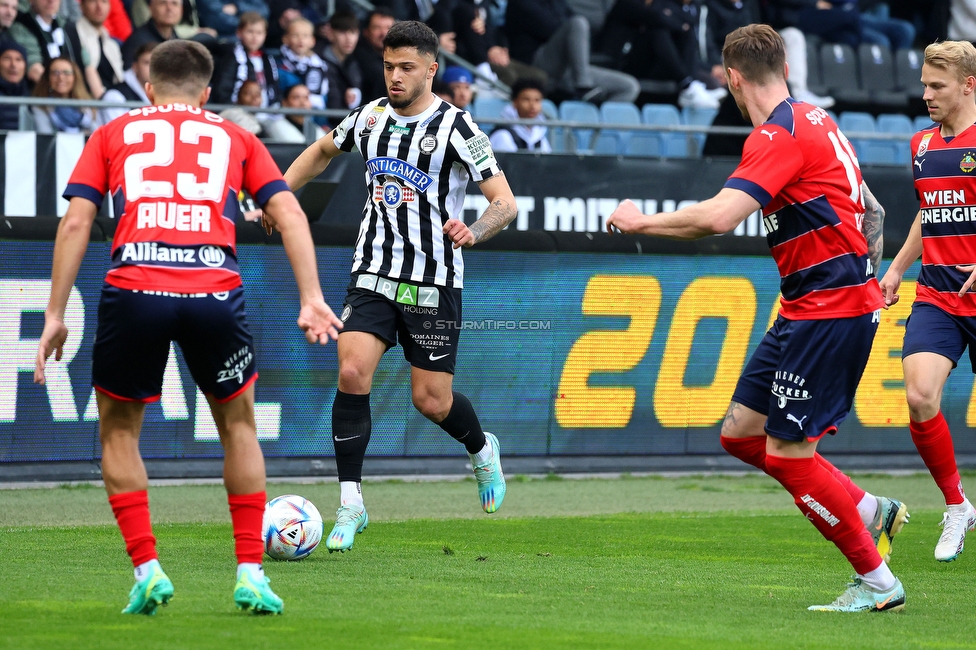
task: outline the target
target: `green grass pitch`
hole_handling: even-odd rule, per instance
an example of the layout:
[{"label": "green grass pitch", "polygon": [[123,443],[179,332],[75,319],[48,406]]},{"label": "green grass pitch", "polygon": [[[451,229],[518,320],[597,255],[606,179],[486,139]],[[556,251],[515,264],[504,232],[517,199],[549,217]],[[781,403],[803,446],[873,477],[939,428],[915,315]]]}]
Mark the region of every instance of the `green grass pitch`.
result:
[{"label": "green grass pitch", "polygon": [[[363,486],[372,522],[349,553],[329,555],[322,547],[300,563],[265,562],[266,571],[287,606],[282,617],[255,617],[234,610],[231,595],[234,579],[233,543],[224,493],[215,485],[152,487],[150,493],[161,560],[177,589],[173,602],[153,617],[121,616],[133,576],[103,491],[95,487],[0,490],[0,648],[475,648],[940,648],[975,647],[970,622],[976,601],[973,587],[976,546],[952,564],[939,564],[932,557],[941,518],[941,496],[928,476],[857,476],[865,489],[907,501],[913,518],[895,542],[892,568],[906,585],[908,600],[904,613],[846,615],[806,612],[806,605],[831,601],[843,590],[851,568],[796,510],[788,496],[768,478],[756,476],[554,480],[512,479],[503,509],[491,517],[479,512],[474,482],[367,483]],[[311,499],[329,520],[339,489],[333,484],[269,484],[269,496],[295,492]]]}]

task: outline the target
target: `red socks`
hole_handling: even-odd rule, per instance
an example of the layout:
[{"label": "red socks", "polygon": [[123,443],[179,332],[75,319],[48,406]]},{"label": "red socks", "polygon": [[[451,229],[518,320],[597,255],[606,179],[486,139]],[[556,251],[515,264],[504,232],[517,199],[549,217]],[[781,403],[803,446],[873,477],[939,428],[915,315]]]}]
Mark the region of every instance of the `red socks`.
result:
[{"label": "red socks", "polygon": [[767,455],[766,460],[767,473],[781,483],[794,498],[795,502],[803,514],[809,519],[825,538],[834,543],[852,565],[858,574],[864,575],[878,568],[882,562],[871,535],[864,526],[855,504],[845,489],[816,458],[789,458]]},{"label": "red socks", "polygon": [[155,546],[156,540],[152,532],[147,490],[116,494],[108,497],[111,506],[126,545],[126,550],[130,557],[134,567],[158,558]]},{"label": "red socks", "polygon": [[261,537],[262,524],[266,501],[266,491],[242,495],[228,494],[228,501],[232,520],[235,542],[235,551],[238,563],[261,563],[264,547]]},{"label": "red socks", "polygon": [[739,459],[748,464],[752,465],[765,472],[766,452],[766,447],[767,435],[738,438],[720,436],[720,441],[723,448],[731,455]]},{"label": "red socks", "polygon": [[829,472],[841,485],[851,497],[856,507],[865,496],[866,492],[854,483],[851,478],[835,467],[826,459],[818,453],[814,455],[821,466]]},{"label": "red socks", "polygon": [[910,430],[913,441],[920,455],[943,494],[947,505],[961,504],[965,498],[955,459],[953,443],[948,425],[940,411],[934,418],[922,423],[910,421]]}]

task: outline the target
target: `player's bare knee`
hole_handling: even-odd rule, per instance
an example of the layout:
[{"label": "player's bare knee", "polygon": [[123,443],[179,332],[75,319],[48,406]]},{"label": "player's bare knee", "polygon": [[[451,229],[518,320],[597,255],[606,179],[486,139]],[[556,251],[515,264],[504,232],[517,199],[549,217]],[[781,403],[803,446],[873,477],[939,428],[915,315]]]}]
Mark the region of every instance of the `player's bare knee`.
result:
[{"label": "player's bare knee", "polygon": [[439,422],[446,418],[451,409],[451,399],[432,393],[425,391],[414,391],[413,396],[413,403],[416,409],[427,418],[435,422]]},{"label": "player's bare knee", "polygon": [[340,390],[346,393],[357,394],[364,394],[370,392],[372,376],[371,373],[367,373],[363,368],[352,363],[345,363],[340,365],[338,376],[338,386]]},{"label": "player's bare knee", "polygon": [[936,389],[932,386],[909,382],[906,386],[906,397],[910,415],[916,422],[926,421],[937,414],[939,410],[941,401],[941,389]]}]

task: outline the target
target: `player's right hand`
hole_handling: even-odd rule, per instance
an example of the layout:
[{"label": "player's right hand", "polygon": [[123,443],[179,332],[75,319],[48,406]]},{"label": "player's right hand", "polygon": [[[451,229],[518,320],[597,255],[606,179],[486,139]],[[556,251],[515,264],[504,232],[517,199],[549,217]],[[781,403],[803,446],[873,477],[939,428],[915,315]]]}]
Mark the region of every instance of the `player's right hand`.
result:
[{"label": "player's right hand", "polygon": [[45,369],[47,360],[53,352],[57,361],[61,360],[63,352],[63,347],[69,332],[62,319],[46,316],[45,325],[40,340],[35,362],[34,382],[41,385],[46,384]]},{"label": "player's right hand", "polygon": [[329,306],[323,300],[303,305],[296,323],[304,333],[309,343],[319,343],[324,345],[328,343],[330,338],[336,341],[339,332],[343,327],[342,321],[337,317]]},{"label": "player's right hand", "polygon": [[879,284],[883,294],[885,302],[884,308],[887,309],[899,301],[900,296],[897,292],[900,286],[902,278],[901,274],[889,269],[882,279]]}]

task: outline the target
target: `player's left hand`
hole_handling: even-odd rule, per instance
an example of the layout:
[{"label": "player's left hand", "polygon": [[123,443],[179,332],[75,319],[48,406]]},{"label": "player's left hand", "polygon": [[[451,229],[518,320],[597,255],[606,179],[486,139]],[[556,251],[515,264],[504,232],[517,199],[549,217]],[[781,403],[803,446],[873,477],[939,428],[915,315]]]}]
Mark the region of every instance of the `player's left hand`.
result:
[{"label": "player's left hand", "polygon": [[445,224],[443,228],[443,233],[449,237],[454,244],[452,248],[456,249],[462,247],[470,247],[474,245],[475,241],[474,235],[466,225],[461,221],[457,219],[449,219]]},{"label": "player's left hand", "polygon": [[63,352],[63,347],[68,334],[68,330],[63,320],[46,316],[45,325],[41,336],[35,361],[34,382],[41,385],[46,384],[45,369],[47,360],[53,352],[57,361],[61,360]]},{"label": "player's left hand", "polygon": [[969,273],[969,277],[965,283],[962,286],[958,294],[959,297],[963,297],[970,289],[976,281],[976,265],[957,265],[956,269],[962,272]]},{"label": "player's left hand", "polygon": [[261,214],[261,223],[265,230],[267,235],[272,235],[274,231],[275,223],[274,221],[266,212],[262,211]]},{"label": "player's left hand", "polygon": [[618,232],[629,234],[639,233],[642,219],[644,215],[631,200],[627,199],[620,203],[611,215],[606,222],[607,232],[612,234]]},{"label": "player's left hand", "polygon": [[339,331],[343,328],[343,323],[324,301],[317,301],[302,306],[297,322],[298,326],[302,329],[308,342],[313,344],[318,343],[325,345],[330,339],[337,340]]}]

